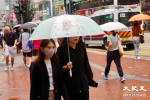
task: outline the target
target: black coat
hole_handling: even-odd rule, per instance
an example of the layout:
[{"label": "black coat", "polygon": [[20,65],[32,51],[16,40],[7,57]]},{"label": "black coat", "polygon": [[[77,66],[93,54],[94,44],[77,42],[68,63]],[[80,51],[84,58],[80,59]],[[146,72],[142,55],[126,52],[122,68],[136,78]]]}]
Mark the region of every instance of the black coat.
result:
[{"label": "black coat", "polygon": [[[69,70],[63,71],[62,74],[63,72],[63,77],[67,85],[68,91],[70,93],[76,94],[80,93],[81,90],[88,91],[90,85],[91,86],[97,87],[97,83],[94,81],[93,80],[93,75],[89,62],[86,50],[85,48],[80,50],[76,48],[76,49],[71,48],[73,47],[69,47],[70,56],[70,60],[71,60],[73,65],[72,72],[72,77],[70,77],[69,72]],[[59,47],[57,50],[57,55],[58,55],[61,62],[61,66],[67,65],[68,61],[69,62],[68,52],[68,48],[67,46],[65,47]]]},{"label": "black coat", "polygon": [[[31,65],[31,70],[32,68],[34,69],[30,71],[32,72],[30,73],[31,77],[31,85],[30,96],[30,100],[48,100],[49,96],[49,88],[50,86],[48,73],[45,62],[44,61],[44,60],[40,62],[41,70],[38,66],[34,66],[34,65],[33,61]],[[61,100],[61,95],[63,96],[64,100],[69,100],[67,88],[65,83],[62,78],[61,71],[61,66],[60,68],[56,67],[55,63],[52,61],[51,61],[53,72],[54,89],[55,95],[55,100]]]}]

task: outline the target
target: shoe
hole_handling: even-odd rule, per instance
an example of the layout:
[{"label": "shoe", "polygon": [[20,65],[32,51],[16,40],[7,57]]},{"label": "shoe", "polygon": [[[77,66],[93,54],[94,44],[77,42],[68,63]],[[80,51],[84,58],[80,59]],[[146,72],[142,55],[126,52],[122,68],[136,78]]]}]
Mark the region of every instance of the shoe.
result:
[{"label": "shoe", "polygon": [[101,76],[105,77],[103,78],[107,80],[109,78],[103,73],[101,73]]},{"label": "shoe", "polygon": [[9,70],[9,66],[6,66],[5,71],[8,71]]},{"label": "shoe", "polygon": [[26,68],[29,66],[25,65],[25,69]]},{"label": "shoe", "polygon": [[29,63],[28,68],[30,68],[31,63],[30,65]]},{"label": "shoe", "polygon": [[10,67],[10,70],[13,71],[13,67]]},{"label": "shoe", "polygon": [[122,77],[117,81],[122,82],[126,81],[125,80],[125,79],[126,78]]},{"label": "shoe", "polygon": [[140,59],[140,57],[135,57],[135,59]]}]

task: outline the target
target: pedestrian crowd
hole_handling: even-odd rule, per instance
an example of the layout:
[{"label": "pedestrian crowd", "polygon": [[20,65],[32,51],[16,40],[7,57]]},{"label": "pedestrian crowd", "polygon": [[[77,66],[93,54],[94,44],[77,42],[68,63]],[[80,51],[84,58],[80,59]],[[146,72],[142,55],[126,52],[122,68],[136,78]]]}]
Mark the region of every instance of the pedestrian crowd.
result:
[{"label": "pedestrian crowd", "polygon": [[[30,100],[61,100],[61,96],[62,96],[64,100],[89,100],[89,86],[96,87],[97,87],[98,83],[93,80],[93,73],[90,66],[86,49],[85,43],[83,42],[83,38],[79,36],[64,38],[52,39],[34,40],[30,43],[29,39],[34,29],[30,29],[32,30],[30,33],[28,29],[23,29],[23,32],[19,31],[19,35],[18,39],[15,33],[11,31],[9,27],[5,27],[4,31],[4,35],[1,29],[0,32],[0,44],[6,53],[6,66],[5,71],[8,71],[9,69],[13,71],[14,59],[17,55],[17,48],[20,48],[23,53],[23,59],[24,65],[25,67],[30,69],[30,77],[31,83],[30,96]],[[121,61],[120,59],[121,57],[119,52],[118,43],[121,39],[120,38],[115,32],[116,31],[110,31],[107,39],[108,43],[108,50],[106,51],[107,55],[107,61],[106,59],[107,64],[105,70],[105,72],[100,74],[105,78],[103,79],[108,79],[108,75],[110,70],[111,63],[114,59],[114,61],[117,67],[118,73],[120,77],[119,81],[124,83],[125,79],[123,76],[124,74],[121,65]],[[132,30],[132,40],[135,47],[135,59],[141,59],[138,55],[139,46],[140,40],[139,36],[142,32],[137,21],[135,21]],[[11,57],[11,67],[9,67],[9,54]],[[4,47],[3,45],[2,40],[4,36]],[[32,60],[32,56],[35,56],[35,60]],[[69,55],[68,52],[68,48],[69,50]]]}]

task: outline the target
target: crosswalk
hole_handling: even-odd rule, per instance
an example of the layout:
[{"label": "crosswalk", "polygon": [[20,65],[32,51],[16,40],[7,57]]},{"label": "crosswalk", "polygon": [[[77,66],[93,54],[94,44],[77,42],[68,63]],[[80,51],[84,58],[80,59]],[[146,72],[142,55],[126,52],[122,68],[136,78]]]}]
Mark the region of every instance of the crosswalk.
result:
[{"label": "crosswalk", "polygon": [[[139,51],[139,55],[148,56],[150,56],[150,46],[142,46],[144,47],[140,47]],[[125,54],[134,55],[135,53],[135,51],[133,50],[129,51],[124,51]]]},{"label": "crosswalk", "polygon": [[[139,51],[139,55],[146,56],[150,56],[150,46],[143,46],[141,47],[140,47]],[[124,54],[126,55],[130,55],[134,56],[135,54],[135,53],[134,49],[130,50],[126,48],[124,48]],[[90,47],[92,48],[87,48],[87,50],[92,50],[97,51],[103,53],[103,51],[105,55],[106,50],[97,48],[94,48]]]}]

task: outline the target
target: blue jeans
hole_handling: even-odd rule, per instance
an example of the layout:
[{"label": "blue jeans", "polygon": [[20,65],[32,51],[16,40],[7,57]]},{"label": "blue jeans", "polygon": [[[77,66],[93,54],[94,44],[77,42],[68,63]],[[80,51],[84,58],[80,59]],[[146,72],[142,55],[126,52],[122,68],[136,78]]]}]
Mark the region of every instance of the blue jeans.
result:
[{"label": "blue jeans", "polygon": [[138,57],[138,53],[139,49],[140,40],[135,40],[133,39],[132,41],[134,45],[135,51],[135,57]]}]

